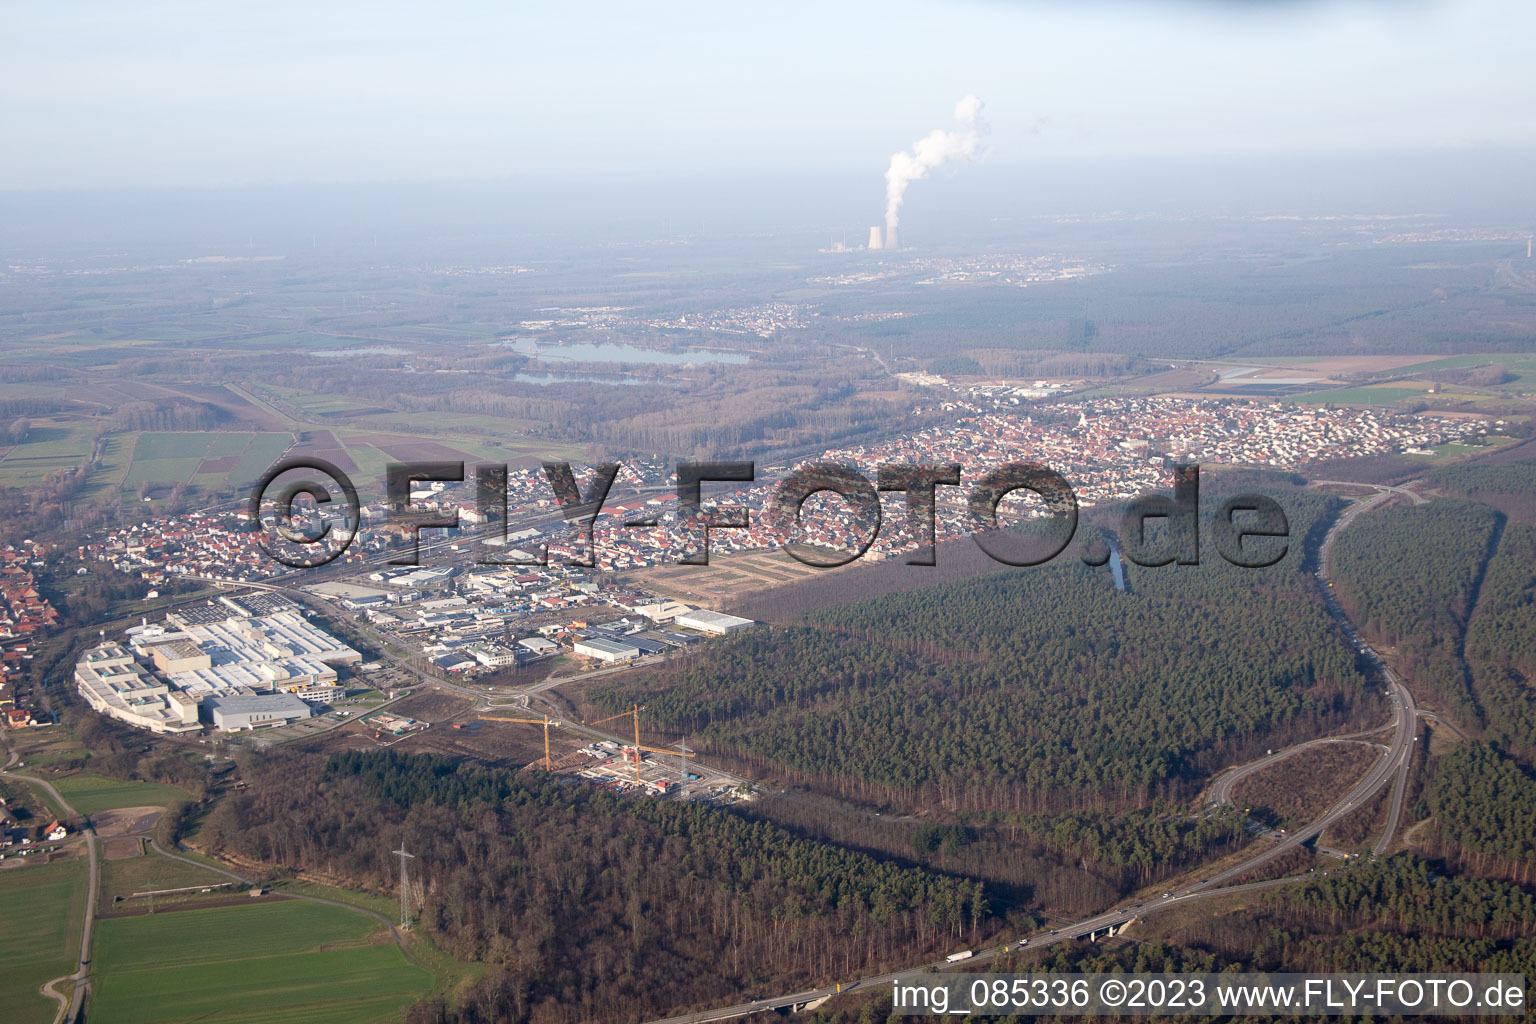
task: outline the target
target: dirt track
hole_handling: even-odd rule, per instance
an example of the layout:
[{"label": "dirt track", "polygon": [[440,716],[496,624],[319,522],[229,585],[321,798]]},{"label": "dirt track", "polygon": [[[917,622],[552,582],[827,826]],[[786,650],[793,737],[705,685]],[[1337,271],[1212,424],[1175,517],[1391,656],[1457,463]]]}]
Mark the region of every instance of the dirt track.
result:
[{"label": "dirt track", "polygon": [[103,811],[91,815],[91,822],[98,836],[103,839],[146,832],[153,828],[154,824],[164,812],[165,808],[158,806],[141,806]]}]

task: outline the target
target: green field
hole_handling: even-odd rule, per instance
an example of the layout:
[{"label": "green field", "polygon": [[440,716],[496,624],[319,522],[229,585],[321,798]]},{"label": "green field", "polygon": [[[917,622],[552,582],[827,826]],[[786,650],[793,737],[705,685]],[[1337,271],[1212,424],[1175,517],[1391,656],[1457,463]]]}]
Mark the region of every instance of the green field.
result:
[{"label": "green field", "polygon": [[[418,931],[407,949],[406,955],[412,963],[433,973],[435,982],[431,995],[448,999],[451,1003],[454,993],[465,983],[482,977],[492,968],[489,963],[457,960],[437,947],[426,932]],[[398,900],[395,896],[336,888],[309,881],[289,879],[276,882],[273,887],[275,891],[305,894],[365,908],[392,918],[398,913]]]},{"label": "green field", "polygon": [[1368,385],[1315,392],[1297,397],[1295,401],[1314,404],[1325,403],[1345,405],[1385,405],[1406,399],[1425,397],[1427,386],[1372,386]]},{"label": "green field", "polygon": [[377,407],[377,403],[369,403],[337,395],[308,392],[296,389],[274,385],[265,385],[265,389],[301,411],[314,415],[325,415],[335,413],[362,410]]},{"label": "green field", "polygon": [[1495,448],[1514,443],[1513,439],[1500,436],[1489,437],[1487,445],[1471,445],[1454,442],[1449,442],[1435,447],[1433,455],[1409,455],[1405,457],[1435,463],[1450,462],[1473,455],[1486,453]]},{"label": "green field", "polygon": [[91,422],[56,419],[29,419],[30,429],[24,442],[10,450],[0,461],[0,481],[8,486],[23,487],[37,484],[56,471],[71,469],[88,461],[92,449],[96,428]]},{"label": "green field", "polygon": [[369,343],[362,339],[309,332],[289,332],[259,335],[224,341],[224,345],[232,348],[251,349],[276,349],[309,351],[342,348]]},{"label": "green field", "polygon": [[[285,433],[190,432],[145,432],[139,436],[132,453],[132,462],[123,483],[132,488],[140,483],[165,484],[187,481],[209,487],[238,486],[256,479],[280,456],[293,438]],[[203,460],[232,458],[236,460],[232,469],[198,473]]]},{"label": "green field", "polygon": [[90,501],[106,493],[124,481],[131,465],[135,446],[139,436],[137,433],[111,433],[104,438],[97,465],[80,494],[81,501]]},{"label": "green field", "polygon": [[[101,868],[101,905],[105,910],[113,905],[115,897],[128,897],[138,893],[197,886],[218,886],[231,881],[226,877],[199,867],[170,859],[151,852],[147,855],[117,860],[103,860]],[[144,904],[141,899],[135,905]]]},{"label": "green field", "polygon": [[1404,368],[1402,372],[1423,373],[1445,368],[1474,367],[1495,364],[1504,366],[1514,379],[1494,387],[1493,390],[1520,393],[1536,390],[1536,355],[1525,353],[1493,353],[1450,357]]},{"label": "green field", "polygon": [[378,922],[349,910],[303,902],[285,900],[106,920],[98,923],[93,955],[95,979],[89,1019],[114,1024],[189,1024],[193,1021],[237,1024],[368,1024],[399,1020],[399,1011],[432,989],[432,973],[409,962],[394,942],[380,940]]},{"label": "green field", "polygon": [[[0,871],[0,986],[0,1015],[7,1024],[48,1024],[55,1019],[58,1004],[37,992],[44,982],[73,973],[77,963],[86,873],[84,858],[50,865],[32,864]],[[60,986],[66,995],[69,986]]]},{"label": "green field", "polygon": [[88,815],[108,809],[143,806],[167,806],[172,803],[190,799],[190,794],[178,787],[144,782],[109,779],[87,773],[50,780],[63,796],[81,814]]}]

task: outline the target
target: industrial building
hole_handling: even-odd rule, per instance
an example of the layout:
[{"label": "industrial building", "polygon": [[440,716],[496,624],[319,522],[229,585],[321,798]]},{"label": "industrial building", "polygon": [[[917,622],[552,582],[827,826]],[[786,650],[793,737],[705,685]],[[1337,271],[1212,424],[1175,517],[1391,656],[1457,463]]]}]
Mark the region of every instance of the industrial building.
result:
[{"label": "industrial building", "polygon": [[724,613],[700,609],[685,614],[676,616],[673,621],[675,625],[693,629],[714,635],[724,635],[749,628],[755,624],[754,620]]},{"label": "industrial building", "polygon": [[358,665],[363,655],[307,621],[294,604],[273,594],[188,606],[169,613],[164,624],[143,624],[129,630],[127,644],[105,643],[86,651],[75,667],[75,682],[81,696],[93,709],[136,727],[166,733],[198,731],[203,721],[221,729],[245,729],[308,717],[310,703],[329,703],[341,695],[336,667]]},{"label": "industrial building", "polygon": [[662,622],[674,620],[677,615],[686,613],[691,610],[689,606],[680,602],[672,600],[658,601],[633,605],[631,610],[655,622]]},{"label": "industrial building", "polygon": [[223,693],[288,692],[309,700],[325,701],[338,695],[336,667],[361,663],[362,654],[312,625],[292,605],[255,616],[215,606],[178,610],[167,617],[167,625],[182,625],[182,630],[170,632],[163,626],[144,626],[133,632],[130,645],[179,690],[198,700]]},{"label": "industrial building", "polygon": [[141,668],[127,649],[116,643],[106,643],[86,651],[76,665],[75,678],[78,692],[92,710],[138,728],[160,733],[177,733],[196,732],[201,728],[196,701],[146,672]]},{"label": "industrial building", "polygon": [[284,724],[313,716],[311,705],[291,694],[276,694],[214,696],[202,701],[201,709],[213,726],[223,731],[239,731]]},{"label": "industrial building", "polygon": [[638,646],[616,639],[605,636],[586,638],[575,642],[573,649],[576,654],[608,662],[616,662],[635,659],[640,656],[641,650]]},{"label": "industrial building", "polygon": [[[490,642],[467,646],[466,651],[476,659],[481,665],[492,668],[506,667],[516,665],[520,660],[517,652],[503,645]],[[526,657],[533,657],[530,653],[524,651]]]}]

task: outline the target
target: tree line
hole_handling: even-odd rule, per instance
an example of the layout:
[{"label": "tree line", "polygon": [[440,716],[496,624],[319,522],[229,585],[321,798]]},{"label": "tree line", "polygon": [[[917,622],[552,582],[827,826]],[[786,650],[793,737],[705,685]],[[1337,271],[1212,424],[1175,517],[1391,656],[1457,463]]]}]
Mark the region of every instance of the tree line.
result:
[{"label": "tree line", "polygon": [[1157,798],[1186,798],[1215,770],[1263,750],[1330,730],[1377,706],[1347,646],[1317,601],[1315,586],[1295,552],[1272,570],[1244,570],[1211,559],[1198,567],[1135,571],[1130,593],[1116,592],[1104,570],[1060,563],[957,581],[816,612],[805,623],[759,630],[722,642],[703,655],[593,685],[586,697],[609,714],[642,701],[650,724],[667,735],[686,734],[696,749],[754,771],[858,802],[916,808],[1037,813],[1146,806]]},{"label": "tree line", "polygon": [[1367,637],[1397,649],[1396,665],[1421,689],[1461,720],[1474,727],[1483,722],[1461,647],[1485,565],[1492,553],[1503,520],[1497,512],[1479,503],[1458,499],[1441,499],[1418,505],[1384,509],[1364,515],[1339,534],[1332,555],[1338,602]]},{"label": "tree line", "polygon": [[[460,1000],[459,1021],[631,1021],[681,1007],[717,1003],[746,988],[795,986],[892,966],[989,937],[1003,924],[984,885],[971,879],[908,867],[809,838],[707,804],[629,798],[575,783],[432,756],[370,751],[319,757],[276,753],[254,756],[245,769],[250,786],[225,798],[210,812],[195,840],[209,851],[275,869],[302,871],[373,891],[395,892],[397,865],[390,852],[404,843],[422,880],[419,919],[439,946],[454,956],[493,964],[490,974]],[[442,1019],[437,1007],[428,1005],[420,1019]]]}]

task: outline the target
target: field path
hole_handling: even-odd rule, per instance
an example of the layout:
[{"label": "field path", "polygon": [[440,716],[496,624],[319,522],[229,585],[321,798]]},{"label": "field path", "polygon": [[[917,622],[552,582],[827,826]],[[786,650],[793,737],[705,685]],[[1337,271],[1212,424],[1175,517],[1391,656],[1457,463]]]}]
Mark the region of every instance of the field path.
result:
[{"label": "field path", "polygon": [[[41,986],[40,991],[45,995],[59,1002],[60,1008],[54,1024],[71,1024],[79,1019],[87,989],[86,979],[90,963],[90,947],[93,930],[100,875],[98,842],[89,820],[85,818],[86,823],[82,829],[88,854],[88,885],[86,893],[78,966],[74,974],[54,979]],[[36,786],[47,792],[67,818],[81,817],[52,784],[44,780],[0,770],[0,777]],[[64,981],[73,981],[72,995],[66,1000],[54,987]],[[14,764],[20,756],[7,744],[7,768]]]},{"label": "field path", "polygon": [[[286,892],[274,892],[274,896],[305,901],[340,908],[371,917],[388,928],[396,944],[403,948],[404,942],[394,922],[379,913],[356,905],[305,894]],[[218,867],[165,850],[152,837],[149,844],[156,853],[171,860],[197,867],[224,876],[247,886],[256,885],[253,880],[226,869]]]}]

